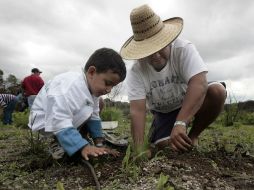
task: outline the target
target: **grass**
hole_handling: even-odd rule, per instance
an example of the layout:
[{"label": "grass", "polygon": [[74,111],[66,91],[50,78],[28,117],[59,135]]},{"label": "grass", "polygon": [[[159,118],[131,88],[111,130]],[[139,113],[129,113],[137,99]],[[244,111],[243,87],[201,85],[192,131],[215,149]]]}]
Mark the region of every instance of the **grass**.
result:
[{"label": "grass", "polygon": [[[37,169],[46,164],[50,161],[47,152],[46,144],[40,139],[37,133],[30,133],[30,131],[26,125],[28,114],[28,112],[15,114],[14,125],[5,126],[0,123],[0,146],[1,162],[5,162],[8,164],[0,164],[0,190],[2,185],[11,189],[46,189],[57,188],[58,190],[62,190],[64,186],[61,181],[57,181],[53,184],[49,184],[47,179],[44,175],[44,171]],[[250,154],[254,155],[254,125],[245,125],[238,123],[230,127],[224,127],[219,122],[215,122],[201,134],[199,141],[199,151],[204,152],[214,151],[223,148],[229,152],[233,152],[237,144],[239,144],[246,150],[250,152]],[[141,164],[148,160],[142,158],[144,155],[144,151],[148,145],[146,137],[143,150],[138,153],[133,153],[131,146],[126,150],[125,156],[122,161],[122,165],[117,176],[111,177],[104,189],[124,189],[120,179],[125,177],[129,184],[134,184],[139,180],[142,175]],[[120,125],[113,131],[123,136],[128,136],[129,138],[130,145],[132,144],[130,132],[130,121],[124,117],[120,113],[121,117],[117,119]],[[170,190],[173,188],[166,185],[170,177],[162,173],[156,177],[156,189],[166,189]],[[11,152],[12,157],[7,157],[4,152],[9,145],[4,142],[12,142],[14,146]],[[145,131],[147,135],[152,119],[151,114],[147,116],[146,131]],[[26,180],[30,178],[33,179],[34,176],[41,176],[41,181],[36,178],[36,180]],[[54,163],[46,169],[54,171],[55,163]],[[212,163],[213,167],[217,167],[216,163]],[[22,162],[18,162],[18,160],[25,160]],[[15,161],[7,160],[9,159],[13,159]],[[89,187],[85,189],[90,189]]]},{"label": "grass", "polygon": [[169,176],[166,176],[161,173],[158,180],[156,190],[171,190],[175,189],[171,187],[166,187],[166,183],[168,182]]},{"label": "grass", "polygon": [[201,147],[200,147],[202,151],[208,151],[215,150],[222,147],[226,149],[229,152],[233,152],[235,148],[236,145],[239,144],[244,147],[243,148],[244,150],[248,150],[251,154],[254,154],[254,126],[246,125],[241,125],[237,127],[232,126],[230,127],[223,127],[220,125],[212,125],[202,133],[199,140]]}]

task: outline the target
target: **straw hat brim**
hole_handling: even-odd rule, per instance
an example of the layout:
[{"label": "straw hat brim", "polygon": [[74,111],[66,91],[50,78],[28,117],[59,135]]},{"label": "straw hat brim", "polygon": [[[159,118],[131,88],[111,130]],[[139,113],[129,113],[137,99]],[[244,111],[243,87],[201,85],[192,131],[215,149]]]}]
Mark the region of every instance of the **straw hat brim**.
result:
[{"label": "straw hat brim", "polygon": [[157,33],[151,37],[143,40],[139,41],[134,40],[133,36],[131,37],[125,42],[120,51],[121,56],[125,59],[132,60],[140,59],[148,56],[160,50],[165,47],[172,42],[178,37],[182,30],[183,26],[183,19],[179,17],[174,17],[163,21],[164,25],[164,27]]}]

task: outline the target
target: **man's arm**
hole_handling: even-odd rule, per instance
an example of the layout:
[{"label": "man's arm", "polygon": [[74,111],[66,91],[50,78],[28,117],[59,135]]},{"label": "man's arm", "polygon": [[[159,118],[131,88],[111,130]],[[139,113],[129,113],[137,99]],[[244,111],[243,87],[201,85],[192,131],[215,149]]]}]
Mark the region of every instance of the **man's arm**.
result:
[{"label": "man's arm", "polygon": [[[183,102],[182,107],[176,119],[178,121],[183,121],[187,123],[189,123],[192,118],[198,111],[202,105],[204,101],[206,94],[208,86],[207,87],[206,72],[202,72],[194,76],[189,80],[188,85],[187,91]],[[180,125],[176,125],[173,129],[171,135],[171,145],[174,150],[186,150],[190,147],[191,143],[191,139],[187,136],[186,131],[184,127]]]},{"label": "man's arm", "polygon": [[38,86],[40,90],[44,84],[44,82],[40,76],[39,75],[37,82],[38,80]]},{"label": "man's arm", "polygon": [[189,81],[187,91],[183,102],[182,107],[177,117],[177,120],[182,120],[188,123],[192,118],[198,111],[201,107],[204,101],[208,87],[206,76],[206,72],[202,72],[192,77]]},{"label": "man's arm", "polygon": [[134,143],[135,148],[137,149],[142,148],[144,141],[144,133],[145,125],[146,107],[146,100],[144,99],[140,99],[142,100],[131,100],[130,102],[130,106],[131,124],[131,130],[132,136]]}]

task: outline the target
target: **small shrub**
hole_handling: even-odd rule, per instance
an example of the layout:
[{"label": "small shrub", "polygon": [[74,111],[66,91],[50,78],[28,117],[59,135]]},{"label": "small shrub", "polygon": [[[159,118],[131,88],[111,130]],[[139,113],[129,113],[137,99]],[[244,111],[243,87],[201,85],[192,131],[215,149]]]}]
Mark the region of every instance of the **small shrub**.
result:
[{"label": "small shrub", "polygon": [[166,176],[161,173],[158,181],[156,189],[159,190],[171,190],[175,189],[171,187],[166,187],[166,183],[168,182],[169,176]]},{"label": "small shrub", "polygon": [[124,173],[126,177],[127,176],[129,180],[134,181],[136,181],[140,173],[140,169],[138,165],[131,159],[131,146],[129,145],[126,151],[126,154],[122,162],[122,167],[121,169],[123,173]]},{"label": "small shrub", "polygon": [[46,151],[46,146],[47,146],[44,138],[40,137],[40,134],[37,132],[32,132],[32,131],[30,128],[28,131],[27,137],[26,141],[27,139],[27,144],[29,148],[30,153],[35,154],[44,154]]},{"label": "small shrub", "polygon": [[113,107],[106,107],[108,108],[104,108],[101,113],[100,116],[102,121],[119,121],[123,116],[123,115],[121,110]]},{"label": "small shrub", "polygon": [[29,115],[29,111],[27,110],[23,111],[25,112],[14,112],[13,115],[14,125],[17,127],[23,128],[27,128],[28,126]]},{"label": "small shrub", "polygon": [[247,113],[242,114],[241,121],[243,124],[249,125],[253,125],[254,123],[254,113],[250,113],[246,112]]},{"label": "small shrub", "polygon": [[57,190],[64,190],[64,186],[63,183],[62,183],[59,181],[58,181],[56,186],[57,188]]},{"label": "small shrub", "polygon": [[242,127],[241,126],[241,123],[239,122],[234,122],[233,125],[233,127],[238,128]]},{"label": "small shrub", "polygon": [[151,114],[150,112],[146,114],[146,122],[151,123],[152,123],[153,119],[153,114]]}]

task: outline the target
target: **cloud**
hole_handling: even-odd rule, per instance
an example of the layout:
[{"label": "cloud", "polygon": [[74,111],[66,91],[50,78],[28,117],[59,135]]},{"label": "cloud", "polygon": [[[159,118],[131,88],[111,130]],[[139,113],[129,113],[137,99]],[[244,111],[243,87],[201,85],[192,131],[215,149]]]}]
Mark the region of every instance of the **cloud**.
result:
[{"label": "cloud", "polygon": [[198,48],[205,61],[210,62],[230,58],[245,52],[246,51],[253,51],[254,37],[254,25],[250,24],[252,22],[254,6],[254,2],[249,0],[245,1],[242,3],[236,0],[228,1],[230,0],[225,0],[221,1],[197,1],[187,4],[183,4],[183,6],[186,5],[185,9],[191,11],[186,11],[186,19],[185,34],[193,41],[194,41]]},{"label": "cloud", "polygon": [[[233,0],[212,1],[204,0],[191,1],[181,0],[173,0],[169,1],[159,0],[121,1],[117,0],[105,1],[97,0],[89,1],[77,0],[73,1],[63,0],[29,0],[23,1],[9,0],[7,1],[0,1],[0,33],[1,37],[0,42],[0,68],[7,74],[14,74],[20,79],[29,74],[33,67],[37,67],[43,70],[42,78],[46,81],[58,74],[69,70],[74,71],[78,71],[83,66],[90,55],[97,49],[103,47],[110,47],[119,51],[122,45],[131,35],[132,31],[129,19],[129,15],[132,9],[143,4],[149,4],[162,19],[166,19],[175,16],[180,16],[184,18],[184,30],[180,37],[185,38],[193,42],[196,46],[207,65],[210,70],[208,76],[209,80],[222,80],[232,84],[232,88],[239,88],[236,86],[245,86],[244,82],[253,80],[251,71],[253,70],[254,30],[253,20],[254,14],[254,2],[250,0],[243,1]],[[126,65],[129,70],[133,62],[126,60]]]},{"label": "cloud", "polygon": [[229,80],[236,81],[240,79],[246,79],[254,77],[253,74],[254,66],[252,63],[254,59],[254,54],[250,52],[247,52],[242,54],[228,59],[222,60],[208,64],[209,71],[208,78],[211,80]]}]

